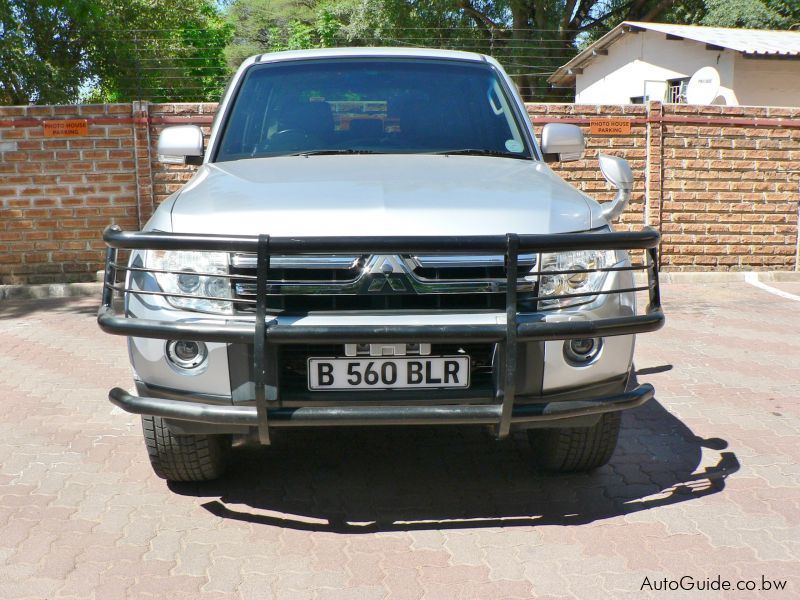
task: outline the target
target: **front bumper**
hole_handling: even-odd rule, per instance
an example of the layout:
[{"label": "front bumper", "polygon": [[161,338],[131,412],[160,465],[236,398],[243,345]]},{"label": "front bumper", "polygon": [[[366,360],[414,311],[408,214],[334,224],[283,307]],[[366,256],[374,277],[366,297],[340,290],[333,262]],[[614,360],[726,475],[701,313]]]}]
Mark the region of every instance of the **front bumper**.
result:
[{"label": "front bumper", "polygon": [[[497,424],[502,418],[502,405],[495,404],[477,405],[407,406],[350,406],[283,408],[266,409],[270,427],[356,426],[373,425],[444,425]],[[127,412],[216,425],[243,427],[257,427],[259,423],[257,407],[209,404],[162,398],[135,396],[120,388],[113,388],[109,393],[110,401]],[[513,406],[509,421],[512,425],[546,422],[592,416],[636,407],[653,398],[654,388],[649,384],[642,384],[634,389],[619,394],[588,400],[564,401]]]},{"label": "front bumper", "polygon": [[[133,395],[115,387],[108,398],[128,412],[215,425],[257,427],[261,443],[268,443],[270,427],[336,425],[483,424],[496,425],[499,437],[507,435],[513,425],[581,418],[638,406],[653,397],[653,388],[645,383],[635,389],[588,400],[528,403],[515,402],[518,347],[521,343],[636,334],[656,330],[663,325],[658,283],[656,247],[660,236],[653,229],[630,233],[486,236],[463,238],[274,238],[123,232],[111,227],[104,234],[108,249],[103,302],[98,313],[98,325],[108,333],[142,338],[177,339],[253,345],[254,406],[224,405]],[[484,324],[312,325],[285,324],[265,314],[270,253],[334,253],[353,251],[366,252],[446,252],[495,251],[504,253],[507,267],[505,322]],[[325,406],[291,407],[283,406],[277,366],[278,348],[283,345],[325,343],[491,343],[497,345],[499,369],[489,403],[455,403],[421,406]],[[116,285],[117,259],[117,248],[167,250],[222,250],[256,252],[258,261],[257,302],[255,321],[223,320],[184,322],[131,318],[116,313],[112,307],[114,291],[142,293]],[[648,285],[612,291],[619,294],[647,290],[650,302],[644,314],[587,320],[550,322],[517,313],[517,260],[520,252],[548,252],[588,249],[613,250],[645,249]],[[631,266],[604,270],[634,270]]]}]

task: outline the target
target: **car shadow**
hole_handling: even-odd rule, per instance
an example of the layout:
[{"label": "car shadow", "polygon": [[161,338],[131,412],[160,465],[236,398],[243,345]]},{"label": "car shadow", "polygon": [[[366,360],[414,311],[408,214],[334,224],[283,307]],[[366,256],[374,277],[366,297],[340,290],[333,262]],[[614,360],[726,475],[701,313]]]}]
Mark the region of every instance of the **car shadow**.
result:
[{"label": "car shadow", "polygon": [[428,529],[582,524],[703,497],[723,490],[726,478],[740,468],[735,454],[726,450],[726,440],[700,438],[654,399],[642,407],[625,413],[618,447],[609,464],[589,474],[555,475],[539,472],[532,465],[531,450],[524,433],[516,433],[506,440],[496,441],[486,429],[437,427],[312,429],[283,431],[272,446],[235,448],[234,467],[223,480],[199,484],[171,483],[170,488],[176,493],[208,500],[201,505],[218,517],[302,530],[354,533]]}]

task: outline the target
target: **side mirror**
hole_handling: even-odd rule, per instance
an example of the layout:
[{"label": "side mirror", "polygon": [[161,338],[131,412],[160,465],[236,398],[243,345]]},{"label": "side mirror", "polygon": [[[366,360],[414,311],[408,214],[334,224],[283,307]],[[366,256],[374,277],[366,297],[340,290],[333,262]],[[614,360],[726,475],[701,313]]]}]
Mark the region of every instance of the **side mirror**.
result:
[{"label": "side mirror", "polygon": [[542,133],[542,137],[541,148],[546,161],[550,162],[557,161],[571,161],[578,160],[582,157],[585,147],[584,137],[580,128],[576,125],[559,123],[549,123],[544,126]]},{"label": "side mirror", "polygon": [[159,136],[157,149],[160,162],[171,164],[200,164],[204,155],[202,130],[196,125],[181,125],[165,128]]},{"label": "side mirror", "polygon": [[627,161],[622,158],[603,154],[599,154],[598,158],[601,172],[606,180],[619,190],[614,199],[603,207],[601,214],[609,222],[620,216],[627,206],[631,197],[634,181],[633,174]]}]

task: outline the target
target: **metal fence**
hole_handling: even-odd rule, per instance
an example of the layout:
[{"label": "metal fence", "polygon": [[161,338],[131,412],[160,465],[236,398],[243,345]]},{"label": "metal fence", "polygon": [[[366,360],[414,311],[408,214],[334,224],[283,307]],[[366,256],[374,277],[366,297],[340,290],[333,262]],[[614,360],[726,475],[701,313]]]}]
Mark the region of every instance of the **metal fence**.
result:
[{"label": "metal fence", "polygon": [[571,90],[553,89],[546,80],[560,66],[576,55],[578,50],[556,30],[506,29],[494,29],[490,32],[482,32],[473,28],[455,28],[446,31],[428,28],[397,30],[383,40],[383,45],[427,47],[477,52],[491,56],[500,62],[515,81],[525,99],[531,101],[544,101],[564,98],[566,92],[572,100]]},{"label": "metal fence", "polygon": [[[174,30],[129,30],[124,38],[116,38],[115,43],[124,45],[129,49],[128,58],[110,82],[96,81],[97,89],[114,88],[113,98],[97,96],[96,100],[148,100],[160,102],[183,101],[212,101],[218,98],[236,66],[227,51],[238,46],[252,52],[309,47],[323,47],[322,42],[310,36],[303,45],[292,45],[290,40],[274,38],[259,46],[235,38],[229,43],[207,43],[200,45],[184,38]],[[572,100],[572,90],[553,89],[547,82],[547,77],[576,54],[577,50],[569,37],[557,30],[533,30],[495,29],[489,32],[472,28],[398,28],[387,32],[376,39],[347,40],[341,35],[328,40],[324,45],[333,47],[352,46],[381,46],[424,47],[479,52],[496,58],[514,79],[524,98],[530,101]],[[87,88],[89,94],[94,93],[94,88]]]}]

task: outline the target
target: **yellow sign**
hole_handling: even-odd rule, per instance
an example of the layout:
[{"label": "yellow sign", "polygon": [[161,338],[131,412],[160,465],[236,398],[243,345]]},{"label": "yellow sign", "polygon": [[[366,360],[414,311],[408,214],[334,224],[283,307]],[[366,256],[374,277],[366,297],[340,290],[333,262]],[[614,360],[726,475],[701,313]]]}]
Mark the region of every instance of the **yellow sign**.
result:
[{"label": "yellow sign", "polygon": [[590,119],[590,134],[595,135],[627,135],[631,133],[631,124],[630,120],[624,119],[615,119]]},{"label": "yellow sign", "polygon": [[69,119],[63,120],[44,121],[44,137],[82,137],[88,135],[88,121],[85,119]]}]

